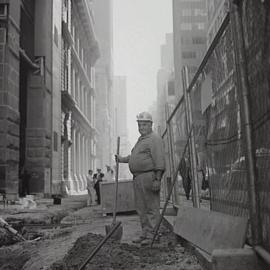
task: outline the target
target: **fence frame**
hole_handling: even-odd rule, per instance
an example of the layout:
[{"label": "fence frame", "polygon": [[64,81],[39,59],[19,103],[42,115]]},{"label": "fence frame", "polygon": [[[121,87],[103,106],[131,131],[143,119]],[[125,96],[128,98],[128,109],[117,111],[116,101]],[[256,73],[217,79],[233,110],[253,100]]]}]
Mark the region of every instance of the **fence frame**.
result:
[{"label": "fence frame", "polygon": [[[233,47],[236,59],[235,63],[236,65],[236,75],[237,87],[241,93],[241,97],[243,105],[243,112],[241,116],[241,120],[244,124],[245,144],[246,169],[248,173],[248,190],[250,205],[249,210],[251,223],[252,237],[252,246],[257,254],[268,264],[270,265],[270,253],[261,246],[262,240],[262,229],[261,225],[258,192],[256,188],[257,178],[256,180],[255,165],[255,154],[252,139],[252,125],[251,127],[249,92],[247,72],[247,63],[245,57],[245,46],[243,38],[243,28],[241,14],[240,10],[242,1],[230,0],[230,12],[225,17],[217,33],[202,60],[195,74],[190,83],[186,88],[186,92],[190,93],[195,85],[207,62],[217,45],[230,22],[233,24],[233,30],[232,34],[233,38]],[[166,121],[167,126],[162,136],[163,138],[168,131],[168,127],[170,127],[170,123],[181,105],[185,102],[185,97],[183,94],[182,96],[174,108],[172,112]]]}]

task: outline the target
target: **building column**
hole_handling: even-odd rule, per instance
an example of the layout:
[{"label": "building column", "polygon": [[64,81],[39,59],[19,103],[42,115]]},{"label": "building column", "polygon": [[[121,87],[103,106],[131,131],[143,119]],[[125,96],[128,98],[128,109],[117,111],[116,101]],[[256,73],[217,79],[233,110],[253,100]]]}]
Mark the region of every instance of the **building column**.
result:
[{"label": "building column", "polygon": [[81,145],[82,149],[81,150],[81,172],[82,186],[82,190],[85,190],[86,184],[85,166],[85,136],[82,132],[81,139],[82,140]]},{"label": "building column", "polygon": [[81,155],[82,151],[82,147],[81,142],[82,144],[82,139],[80,130],[79,129],[78,136],[78,160],[77,173],[79,188],[78,186],[78,191],[81,191],[82,189],[82,174],[81,176],[82,169],[81,171],[82,165],[82,157]]},{"label": "building column", "polygon": [[73,151],[72,155],[73,165],[73,181],[72,181],[74,185],[74,190],[72,190],[73,192],[78,191],[78,186],[77,169],[78,160],[77,157],[77,153],[78,149],[77,148],[78,144],[77,133],[76,126],[73,131]]}]

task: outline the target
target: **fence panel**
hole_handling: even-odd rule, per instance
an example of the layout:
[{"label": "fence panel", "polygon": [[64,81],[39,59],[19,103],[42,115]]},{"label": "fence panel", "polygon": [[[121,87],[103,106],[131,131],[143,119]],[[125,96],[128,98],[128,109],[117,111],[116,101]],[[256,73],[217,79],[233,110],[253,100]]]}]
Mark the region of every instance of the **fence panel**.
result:
[{"label": "fence panel", "polygon": [[246,0],[242,6],[243,22],[247,61],[248,79],[251,94],[250,98],[251,112],[251,118],[253,126],[253,139],[256,162],[257,176],[258,186],[257,186],[259,198],[261,219],[263,244],[266,249],[270,252],[270,165],[270,87],[269,89],[270,81],[270,8],[269,1],[265,1],[265,5],[258,1],[248,1]]},{"label": "fence panel", "polygon": [[[195,133],[199,170],[205,174],[208,178],[210,183],[211,197],[211,206],[212,210],[219,211],[227,214],[236,215],[248,215],[248,201],[246,176],[243,149],[241,139],[241,126],[239,100],[237,89],[237,79],[236,75],[231,25],[230,20],[221,36],[208,55],[204,66],[199,70],[199,74],[196,81],[190,90],[191,91],[192,111],[195,128]],[[202,175],[201,175],[200,187],[202,188]]]},{"label": "fence panel", "polygon": [[[244,138],[243,127],[242,97],[241,78],[236,69],[239,64],[236,59],[233,36],[233,26],[228,14],[196,73],[189,85],[187,90],[190,94],[196,147],[197,168],[200,175],[200,196],[205,188],[203,184],[209,182],[209,186],[211,210],[217,211],[236,216],[249,216],[249,197],[247,175],[247,164],[245,156],[247,148]],[[270,252],[270,135],[270,20],[270,6],[269,1],[243,0],[240,5],[241,22],[244,29],[244,37],[248,76],[248,83],[250,90],[250,110],[253,130],[252,135],[256,165],[257,184],[256,188],[259,199],[261,226],[263,247]],[[168,123],[172,129],[173,151],[175,158],[175,169],[180,159],[184,157],[189,160],[189,152],[183,153],[184,146],[187,140],[185,103],[183,97],[170,115]],[[180,187],[177,191],[178,195],[184,192],[183,181],[180,177]]]}]

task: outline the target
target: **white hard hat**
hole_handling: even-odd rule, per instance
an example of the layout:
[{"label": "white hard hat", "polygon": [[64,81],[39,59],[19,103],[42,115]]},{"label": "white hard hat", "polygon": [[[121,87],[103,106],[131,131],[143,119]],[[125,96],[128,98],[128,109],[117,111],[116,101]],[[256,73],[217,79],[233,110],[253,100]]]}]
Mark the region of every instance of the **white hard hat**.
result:
[{"label": "white hard hat", "polygon": [[138,114],[137,117],[137,121],[148,121],[153,122],[151,114],[148,112],[142,112]]}]

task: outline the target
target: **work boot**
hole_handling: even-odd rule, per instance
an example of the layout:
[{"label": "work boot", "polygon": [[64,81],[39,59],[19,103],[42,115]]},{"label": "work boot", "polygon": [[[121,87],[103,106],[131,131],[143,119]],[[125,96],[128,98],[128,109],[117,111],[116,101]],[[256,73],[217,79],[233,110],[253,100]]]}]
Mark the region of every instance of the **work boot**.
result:
[{"label": "work boot", "polygon": [[[151,245],[153,238],[153,236],[149,237],[148,237],[144,239],[140,242],[141,246],[147,246]],[[158,234],[155,238],[155,239],[154,243],[158,243],[160,242],[160,238]]]},{"label": "work boot", "polygon": [[150,246],[152,242],[152,239],[150,238],[147,238],[143,239],[140,243],[141,246]]},{"label": "work boot", "polygon": [[144,240],[147,238],[145,236],[141,236],[132,240],[132,243],[139,244]]}]

